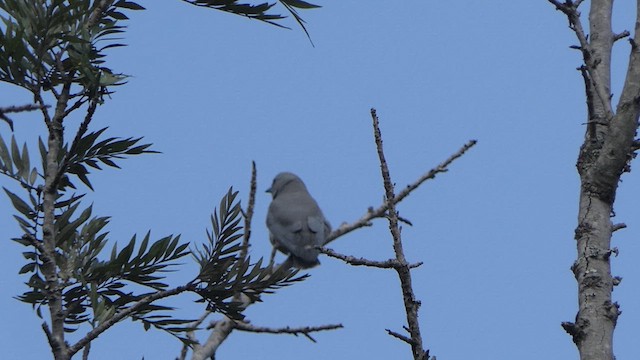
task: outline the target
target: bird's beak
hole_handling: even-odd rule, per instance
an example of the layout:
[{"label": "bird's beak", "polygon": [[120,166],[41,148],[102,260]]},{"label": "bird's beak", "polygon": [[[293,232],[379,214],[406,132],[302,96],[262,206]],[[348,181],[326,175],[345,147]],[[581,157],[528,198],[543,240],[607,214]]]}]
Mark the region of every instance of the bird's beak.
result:
[{"label": "bird's beak", "polygon": [[267,193],[272,193],[272,189],[270,188],[265,191]]}]

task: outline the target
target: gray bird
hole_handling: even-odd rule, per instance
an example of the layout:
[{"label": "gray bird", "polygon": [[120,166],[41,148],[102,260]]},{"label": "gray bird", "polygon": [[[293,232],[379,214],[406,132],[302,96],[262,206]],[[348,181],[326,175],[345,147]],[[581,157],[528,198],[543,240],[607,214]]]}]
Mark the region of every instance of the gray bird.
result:
[{"label": "gray bird", "polygon": [[271,187],[266,191],[272,194],[273,199],[269,207],[266,222],[270,235],[270,240],[274,248],[288,255],[293,266],[299,268],[310,268],[320,264],[318,260],[319,251],[314,247],[324,245],[325,241],[331,230],[331,226],[299,177],[289,172],[284,172],[277,175],[274,179]]}]

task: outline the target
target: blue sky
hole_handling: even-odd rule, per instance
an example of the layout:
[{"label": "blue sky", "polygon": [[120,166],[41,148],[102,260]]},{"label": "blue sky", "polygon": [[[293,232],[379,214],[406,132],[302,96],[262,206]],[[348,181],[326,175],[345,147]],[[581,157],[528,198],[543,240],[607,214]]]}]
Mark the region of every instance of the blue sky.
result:
[{"label": "blue sky", "polygon": [[[304,12],[315,48],[289,18],[290,31],[219,12],[195,8],[175,0],[162,2],[140,1],[149,10],[133,13],[124,41],[130,46],[110,51],[111,68],[133,76],[97,112],[93,129],[109,126],[108,136],[142,136],[163,154],[141,156],[120,163],[124,170],[107,170],[93,175],[94,193],[89,196],[96,214],[113,216],[109,228],[112,240],[121,243],[150,229],[155,238],[178,233],[193,245],[204,241],[210,214],[230,185],[235,187],[246,202],[251,161],[256,160],[259,180],[251,256],[268,256],[270,249],[264,220],[270,199],[264,192],[279,171],[292,171],[300,175],[334,227],[361,217],[368,207],[381,204],[383,193],[368,111],[377,108],[392,177],[400,189],[449,156],[471,138],[479,143],[447,172],[424,185],[399,205],[399,211],[415,225],[402,230],[408,259],[425,263],[413,272],[416,295],[423,303],[419,317],[426,346],[440,359],[577,359],[577,350],[559,323],[573,320],[577,310],[576,283],[569,268],[575,257],[573,233],[576,223],[579,180],[574,165],[584,131],[585,104],[582,78],[575,68],[580,65],[579,53],[568,48],[576,42],[564,16],[545,1],[404,1],[401,6],[381,1],[322,2],[323,8]],[[217,359],[295,359],[410,358],[410,347],[388,336],[384,329],[401,330],[405,318],[397,276],[391,271],[351,267],[324,256],[307,281],[266,297],[246,311],[253,324],[263,326],[300,326],[343,323],[343,330],[316,334],[316,345],[301,337],[233,333],[218,351]],[[615,220],[630,226],[613,237],[621,255],[613,259],[613,273],[624,278],[613,294],[622,309],[614,341],[617,359],[637,359],[635,324],[640,321],[640,275],[634,265],[640,257],[637,209],[638,171],[625,175],[618,194]],[[23,263],[21,246],[6,240],[0,253],[2,334],[0,344],[5,358],[40,359],[49,357],[48,345],[32,308],[12,298],[24,291],[26,278],[15,275]],[[159,331],[144,332],[141,325],[126,320],[93,342],[91,359],[175,359],[181,344]],[[377,221],[374,226],[338,239],[329,246],[342,253],[382,260],[393,255],[386,222]],[[45,131],[37,116],[15,116],[17,138],[34,146],[33,134]],[[618,96],[626,67],[628,43],[616,44],[612,91]],[[7,199],[0,209],[0,233],[4,240],[20,234]],[[633,5],[616,3],[614,30],[634,30]],[[29,95],[1,83],[2,105],[29,103]],[[189,296],[169,301],[185,317],[198,317],[200,312]],[[190,263],[170,278],[175,285],[193,278],[195,267]],[[69,118],[66,129],[76,129],[81,117]],[[2,137],[10,137],[7,126],[1,127]],[[6,178],[0,184],[13,187]]]}]

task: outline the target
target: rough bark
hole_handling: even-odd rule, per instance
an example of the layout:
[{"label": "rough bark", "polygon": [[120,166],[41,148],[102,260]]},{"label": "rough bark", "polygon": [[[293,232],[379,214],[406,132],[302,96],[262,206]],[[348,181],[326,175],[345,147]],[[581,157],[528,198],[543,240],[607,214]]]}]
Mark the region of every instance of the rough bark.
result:
[{"label": "rough bark", "polygon": [[[578,157],[577,168],[581,181],[578,218],[578,225],[575,231],[577,246],[577,259],[571,268],[577,280],[579,309],[574,323],[566,322],[561,325],[571,335],[579,351],[581,360],[613,360],[613,334],[619,314],[619,305],[612,300],[613,287],[618,284],[611,274],[611,240],[615,227],[611,221],[618,183],[622,174],[629,170],[629,163],[634,156],[635,147],[634,143],[640,110],[640,58],[635,41],[631,40],[631,52],[628,71],[619,102],[614,112],[611,100],[611,55],[614,42],[625,36],[615,36],[611,27],[613,0],[595,0],[590,3],[589,24],[590,35],[583,32],[578,8],[583,1],[566,1],[562,3],[550,0],[558,9],[567,15],[570,27],[575,33],[580,43],[578,47],[582,52],[584,64],[580,69],[585,80],[588,115],[587,131]],[[640,34],[639,24],[637,19],[635,33]]]}]

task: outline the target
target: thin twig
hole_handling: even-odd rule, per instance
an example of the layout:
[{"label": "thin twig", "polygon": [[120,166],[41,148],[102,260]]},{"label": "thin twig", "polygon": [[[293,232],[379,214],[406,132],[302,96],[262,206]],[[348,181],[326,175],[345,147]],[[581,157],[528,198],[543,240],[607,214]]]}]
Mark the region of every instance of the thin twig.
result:
[{"label": "thin twig", "polygon": [[413,345],[412,339],[398,333],[389,329],[385,329],[389,335],[390,335],[400,340],[405,342],[410,345]]},{"label": "thin twig", "polygon": [[89,355],[91,346],[91,342],[89,342],[84,348],[83,352],[82,357],[83,360],[87,360],[89,359]]},{"label": "thin twig", "polygon": [[12,132],[13,130],[14,132],[13,121],[5,114],[10,113],[15,113],[31,111],[38,110],[42,108],[43,106],[48,107],[48,105],[27,104],[27,105],[18,106],[0,107],[0,119],[4,120],[9,126]]},{"label": "thin twig", "polygon": [[39,110],[43,108],[47,108],[51,107],[49,105],[27,104],[26,105],[16,106],[0,107],[0,114],[9,113],[15,113],[32,111]]},{"label": "thin twig", "polygon": [[2,113],[0,110],[0,119],[4,120],[9,126],[9,127],[12,132],[14,131],[13,120],[8,117]]},{"label": "thin twig", "polygon": [[18,182],[21,186],[29,191],[39,192],[39,188],[30,184],[20,177],[19,172],[13,173],[12,173],[7,170],[0,170],[0,174],[4,175]]},{"label": "thin twig", "polygon": [[[587,101],[588,118],[587,131],[588,135],[593,139],[597,138],[597,125],[607,125],[601,123],[596,119],[595,115],[595,111],[593,101]],[[585,95],[588,100],[591,97],[593,92],[593,82],[587,69],[585,65],[581,65],[578,69],[581,73],[583,80],[585,88]]]},{"label": "thin twig", "polygon": [[52,349],[56,346],[57,342],[55,341],[51,332],[46,322],[43,322],[41,326],[43,330]]},{"label": "thin twig", "polygon": [[301,335],[307,337],[311,341],[315,343],[316,341],[309,333],[332,330],[343,328],[343,324],[334,324],[318,326],[312,326],[293,328],[288,326],[280,328],[262,327],[255,326],[245,322],[237,322],[233,325],[235,329],[248,332],[258,333],[281,334],[288,334],[296,336]]},{"label": "thin twig", "polygon": [[[475,140],[470,140],[465,144],[456,152],[444,161],[424,174],[416,181],[408,185],[393,198],[393,204],[397,204],[420,186],[427,180],[434,179],[437,175],[448,171],[448,166],[463,155],[478,142]],[[369,208],[366,214],[356,221],[349,224],[344,224],[330,234],[325,242],[325,245],[334,240],[346,234],[362,227],[371,226],[371,220],[384,217],[388,208],[386,201],[385,203],[375,209]]]},{"label": "thin twig", "polygon": [[[389,269],[390,268],[397,268],[403,265],[395,259],[391,259],[384,261],[379,261],[371,260],[363,258],[358,258],[353,256],[345,255],[338,253],[331,249],[327,248],[319,248],[320,252],[326,255],[343,261],[351,265],[356,266],[365,266],[372,267]],[[416,268],[422,265],[424,262],[420,262],[413,264],[409,264],[409,268]]]},{"label": "thin twig", "polygon": [[242,244],[242,248],[240,252],[240,259],[246,259],[247,254],[250,243],[249,242],[251,234],[251,223],[254,212],[255,201],[257,188],[257,173],[255,161],[252,161],[252,171],[251,175],[249,196],[247,206],[246,212],[243,210],[242,212],[244,220],[244,235]]},{"label": "thin twig", "polygon": [[[200,318],[193,322],[188,325],[189,328],[195,329],[201,325],[204,321],[211,313],[210,311],[206,310]],[[179,357],[178,360],[185,360],[186,358],[189,347],[187,344],[184,344]],[[187,338],[193,342],[195,347],[197,345],[197,340],[195,337],[194,331],[188,331],[186,334]]]},{"label": "thin twig", "polygon": [[74,111],[76,110],[86,103],[89,99],[82,97],[76,101],[73,105],[67,108],[64,114],[64,116],[65,118]]},{"label": "thin twig", "polygon": [[50,106],[46,104],[45,103],[40,92],[36,92],[35,94],[34,92],[34,101],[38,104],[41,111],[43,115],[44,122],[48,129],[50,127],[51,119],[51,118],[48,111],[47,110]]}]

